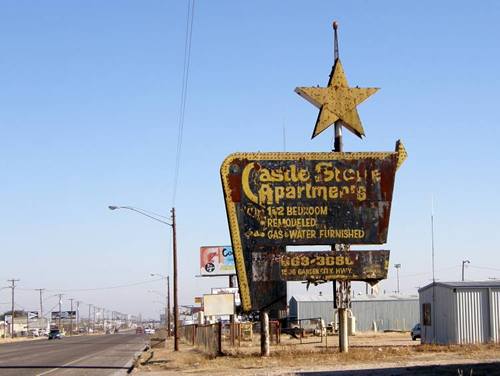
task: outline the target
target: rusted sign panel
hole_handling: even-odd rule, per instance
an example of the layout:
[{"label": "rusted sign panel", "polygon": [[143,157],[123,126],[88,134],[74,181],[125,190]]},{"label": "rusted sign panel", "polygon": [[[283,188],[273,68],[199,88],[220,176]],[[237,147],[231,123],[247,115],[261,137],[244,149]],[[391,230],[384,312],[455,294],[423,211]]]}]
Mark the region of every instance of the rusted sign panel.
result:
[{"label": "rusted sign panel", "polygon": [[393,188],[397,161],[395,153],[389,153],[383,156],[358,153],[321,153],[315,154],[257,153],[255,154],[235,154],[226,159],[225,164],[229,164],[228,175],[222,177],[227,181],[229,198],[235,206],[237,220],[243,232],[241,235],[257,245],[270,245],[293,244],[300,245],[345,243],[352,244],[381,244],[386,242]]},{"label": "rusted sign panel", "polygon": [[251,298],[252,270],[252,253],[293,245],[366,244],[381,244],[386,243],[395,173],[405,156],[403,145],[398,143],[395,152],[353,153],[235,153],[226,158],[221,167],[221,175],[242,301],[243,310],[259,309]]},{"label": "rusted sign panel", "polygon": [[348,252],[334,252],[330,251],[318,252],[288,252],[278,257],[263,253],[253,253],[252,262],[252,279],[264,281],[274,280],[287,281],[301,281],[305,280],[314,281],[344,280],[374,282],[387,278],[390,250],[373,250],[361,251],[357,250]]}]

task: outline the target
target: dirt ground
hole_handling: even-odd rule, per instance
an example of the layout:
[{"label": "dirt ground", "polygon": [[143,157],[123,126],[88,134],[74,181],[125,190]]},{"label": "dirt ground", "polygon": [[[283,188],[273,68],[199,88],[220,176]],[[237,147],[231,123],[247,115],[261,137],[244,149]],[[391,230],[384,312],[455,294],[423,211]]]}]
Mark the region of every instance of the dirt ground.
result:
[{"label": "dirt ground", "polygon": [[11,338],[0,338],[0,344],[3,343],[8,343],[25,341],[38,340],[47,337],[17,337],[13,339]]},{"label": "dirt ground", "polygon": [[[328,336],[328,347],[324,342],[320,343],[299,344],[297,340],[290,340],[287,335],[282,335],[281,344],[272,346],[270,358],[261,358],[256,341],[250,346],[233,347],[223,346],[224,356],[212,358],[202,353],[191,346],[181,342],[181,350],[174,354],[172,339],[167,344],[168,348],[154,348],[143,354],[134,372],[138,375],[158,376],[183,374],[228,376],[236,374],[240,376],[259,375],[304,375],[315,376],[338,375],[373,376],[404,375],[452,375],[457,376],[500,375],[500,344],[453,346],[421,345],[419,341],[411,341],[408,333],[360,333],[350,338],[350,348],[348,354],[338,353],[338,336]],[[310,342],[319,339],[309,338]]]}]

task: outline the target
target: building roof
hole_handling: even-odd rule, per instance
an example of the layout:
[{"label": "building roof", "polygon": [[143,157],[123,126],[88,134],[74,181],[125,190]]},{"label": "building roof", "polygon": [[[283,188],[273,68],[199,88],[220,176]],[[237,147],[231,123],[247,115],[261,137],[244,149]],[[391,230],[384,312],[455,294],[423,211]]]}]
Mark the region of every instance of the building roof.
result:
[{"label": "building roof", "polygon": [[[361,301],[393,301],[414,300],[418,300],[418,295],[399,294],[397,295],[376,295],[378,296],[370,295],[366,295],[357,295],[352,298],[352,302]],[[294,299],[298,302],[333,302],[332,296],[324,295],[311,295],[301,294],[299,295],[293,295],[290,299]]]},{"label": "building roof", "polygon": [[490,280],[492,281],[462,281],[440,282],[434,282],[427,285],[423,287],[418,290],[419,292],[427,289],[433,286],[433,285],[437,286],[441,286],[449,288],[500,288],[500,281]]}]

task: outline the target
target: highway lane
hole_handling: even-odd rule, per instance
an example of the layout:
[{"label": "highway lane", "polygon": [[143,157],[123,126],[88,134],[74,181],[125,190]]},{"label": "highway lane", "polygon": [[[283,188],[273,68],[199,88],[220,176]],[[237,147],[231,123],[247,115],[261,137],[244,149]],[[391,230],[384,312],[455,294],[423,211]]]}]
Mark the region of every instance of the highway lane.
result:
[{"label": "highway lane", "polygon": [[147,337],[128,333],[117,333],[119,334],[66,337],[61,340],[39,340],[0,344],[0,375],[13,376],[36,376],[50,375],[56,376],[73,375],[77,376],[116,375],[126,375],[135,354],[141,350],[147,342]]}]

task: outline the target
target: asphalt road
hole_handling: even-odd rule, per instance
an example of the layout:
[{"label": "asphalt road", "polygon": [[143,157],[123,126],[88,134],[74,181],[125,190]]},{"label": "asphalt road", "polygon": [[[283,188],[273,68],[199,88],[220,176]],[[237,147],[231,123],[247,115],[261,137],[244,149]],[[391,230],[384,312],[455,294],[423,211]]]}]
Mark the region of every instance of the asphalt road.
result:
[{"label": "asphalt road", "polygon": [[51,375],[55,376],[68,375],[83,376],[89,375],[93,376],[100,375],[126,375],[131,366],[134,355],[142,350],[147,340],[145,336],[127,333],[120,333],[116,334],[87,336],[66,337],[60,340],[49,340],[45,339],[4,344],[0,344],[0,375],[33,376]]}]

